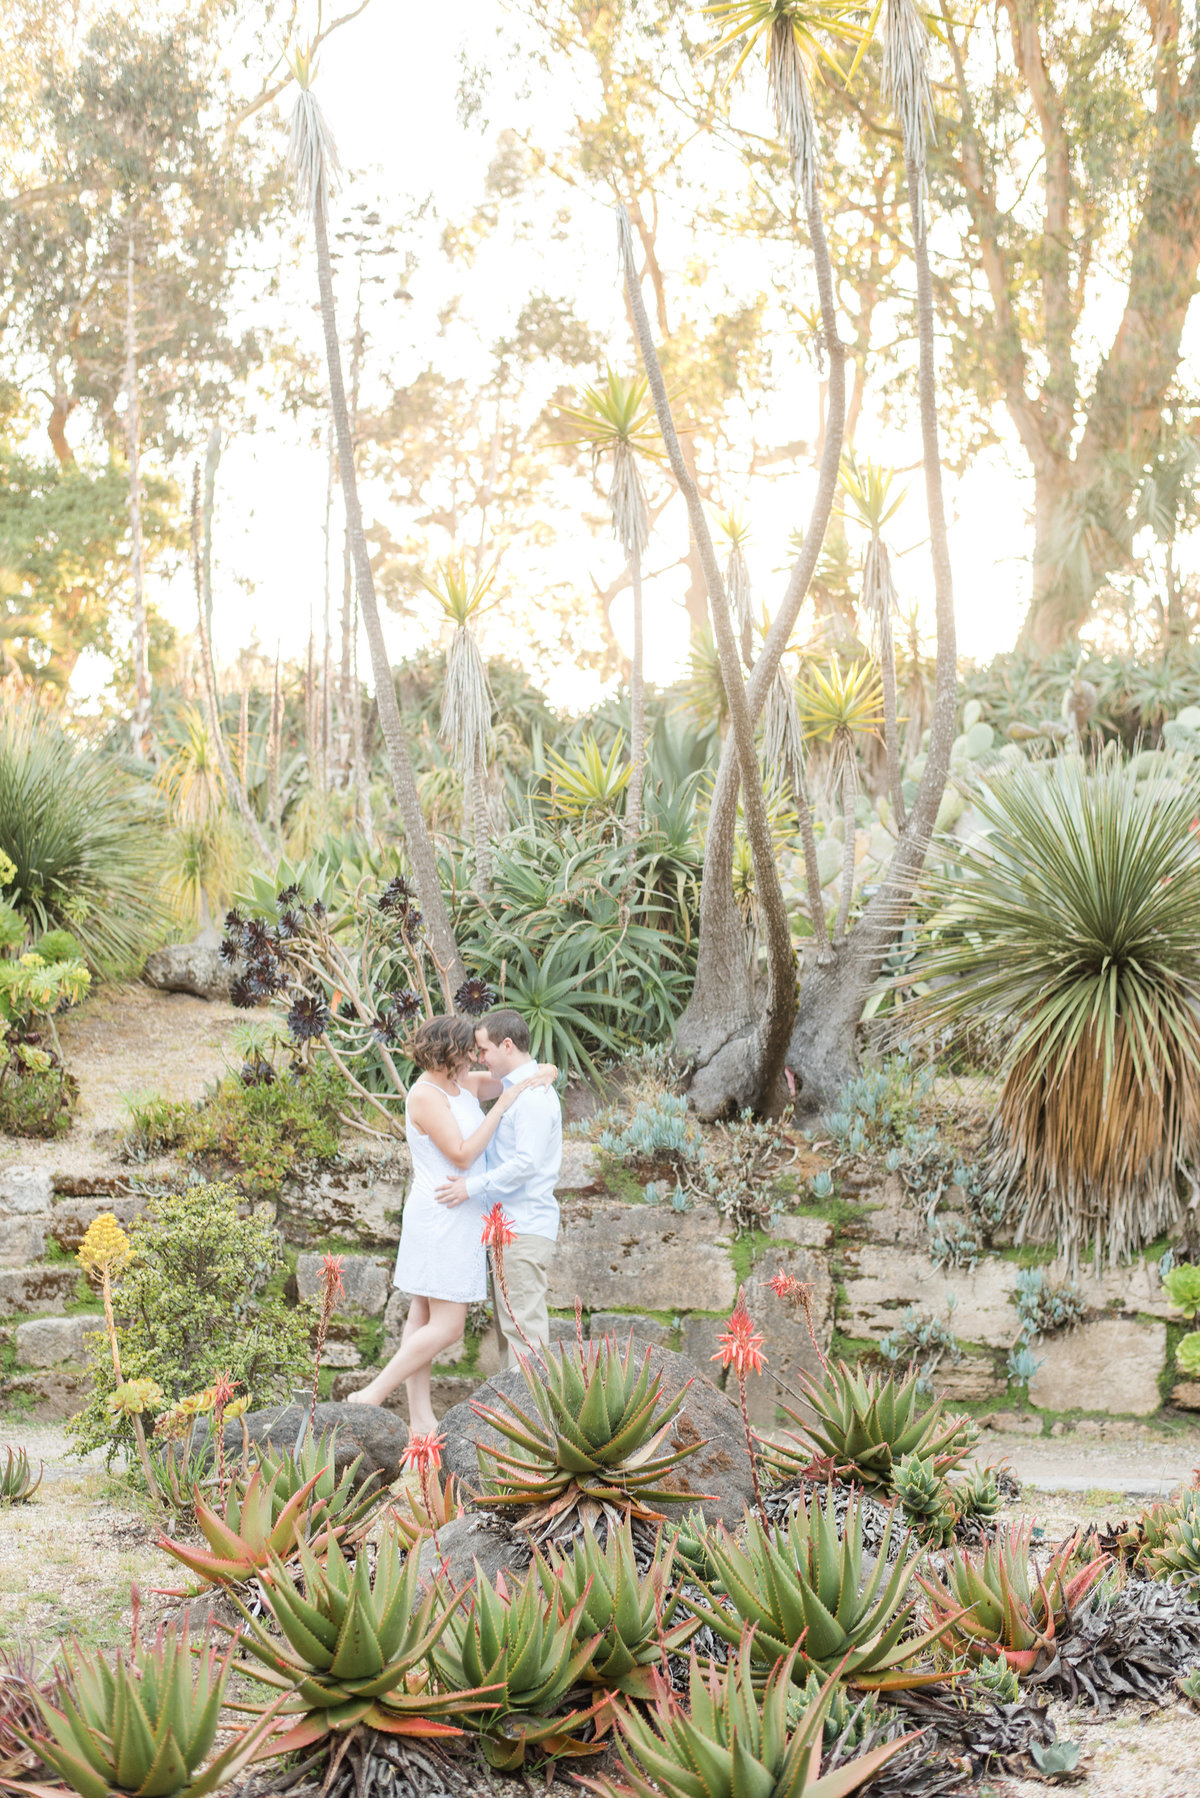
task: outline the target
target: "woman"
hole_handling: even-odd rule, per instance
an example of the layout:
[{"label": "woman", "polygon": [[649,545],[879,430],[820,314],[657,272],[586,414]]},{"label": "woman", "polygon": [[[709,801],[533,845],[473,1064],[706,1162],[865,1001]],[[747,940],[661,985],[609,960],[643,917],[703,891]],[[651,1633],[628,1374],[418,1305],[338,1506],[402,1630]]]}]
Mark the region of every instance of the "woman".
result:
[{"label": "woman", "polygon": [[[438,1204],[434,1195],[440,1183],[470,1170],[481,1157],[504,1112],[518,1100],[524,1088],[552,1083],[558,1071],[552,1066],[507,1089],[485,1072],[471,1072],[468,1065],[475,1052],[474,1029],[469,1019],[445,1015],[425,1022],[419,1027],[409,1053],[423,1072],[410,1089],[406,1107],[406,1135],[413,1163],[413,1182],[405,1203],[394,1285],[413,1295],[399,1350],[367,1386],[352,1395],[350,1402],[380,1405],[402,1380],[407,1385],[410,1433],[419,1435],[435,1432],[438,1423],[432,1408],[430,1368],[439,1355],[462,1337],[468,1305],[487,1297],[486,1253],[482,1244],[482,1206],[476,1202],[449,1207]],[[486,1116],[480,1099],[496,1099]]]}]

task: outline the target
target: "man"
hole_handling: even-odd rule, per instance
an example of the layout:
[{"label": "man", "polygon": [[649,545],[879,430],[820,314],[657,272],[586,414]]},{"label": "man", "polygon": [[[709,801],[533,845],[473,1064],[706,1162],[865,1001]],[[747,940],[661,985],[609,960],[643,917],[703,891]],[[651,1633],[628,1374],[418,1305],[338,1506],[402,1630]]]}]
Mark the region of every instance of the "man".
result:
[{"label": "man", "polygon": [[[478,1198],[487,1210],[499,1201],[517,1233],[517,1241],[504,1251],[504,1270],[514,1314],[530,1343],[547,1344],[549,1337],[547,1302],[548,1274],[559,1230],[559,1208],[554,1192],[562,1161],[562,1125],[560,1101],[552,1085],[532,1089],[509,1107],[488,1147],[483,1170],[443,1183],[436,1191],[438,1202],[451,1207]],[[539,1066],[529,1053],[530,1033],[526,1021],[512,1008],[486,1013],[474,1031],[478,1052],[490,1074],[506,1088],[529,1078]],[[516,1366],[515,1353],[528,1352],[501,1293],[496,1290],[489,1271],[489,1287],[503,1370]]]}]

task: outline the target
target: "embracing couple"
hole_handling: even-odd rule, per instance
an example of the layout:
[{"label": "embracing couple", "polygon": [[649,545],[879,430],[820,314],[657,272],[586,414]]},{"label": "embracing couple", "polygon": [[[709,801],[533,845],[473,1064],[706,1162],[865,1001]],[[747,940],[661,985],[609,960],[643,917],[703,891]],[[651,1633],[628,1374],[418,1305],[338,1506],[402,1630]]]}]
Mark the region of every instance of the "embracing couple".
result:
[{"label": "embracing couple", "polygon": [[[553,1066],[540,1066],[529,1054],[529,1027],[517,1011],[501,1008],[474,1022],[459,1016],[436,1017],[419,1026],[410,1054],[422,1072],[408,1093],[406,1131],[414,1177],[405,1203],[394,1285],[412,1297],[398,1352],[351,1402],[380,1405],[402,1381],[406,1384],[411,1434],[428,1434],[438,1427],[431,1401],[431,1365],[463,1334],[468,1306],[489,1295],[490,1275],[482,1237],[484,1212],[499,1202],[518,1235],[504,1254],[504,1270],[514,1319],[499,1292],[490,1292],[503,1369],[514,1366],[522,1335],[537,1345],[548,1342],[547,1283],[560,1220],[555,1188],[562,1161],[562,1122]],[[485,1115],[480,1101],[494,1101]]]}]

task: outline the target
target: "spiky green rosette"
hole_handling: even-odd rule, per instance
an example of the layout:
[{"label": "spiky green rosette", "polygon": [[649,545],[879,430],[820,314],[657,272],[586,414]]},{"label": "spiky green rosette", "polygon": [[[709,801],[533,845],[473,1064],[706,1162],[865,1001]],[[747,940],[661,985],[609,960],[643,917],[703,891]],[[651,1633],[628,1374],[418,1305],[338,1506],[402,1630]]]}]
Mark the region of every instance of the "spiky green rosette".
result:
[{"label": "spiky green rosette", "polygon": [[281,1503],[278,1488],[284,1473],[279,1469],[267,1478],[262,1467],[255,1468],[246,1484],[231,1484],[222,1513],[215,1511],[195,1493],[193,1499],[196,1522],[207,1543],[206,1549],[160,1536],[157,1545],[208,1584],[237,1584],[266,1569],[272,1555],[287,1559],[303,1537],[323,1535],[326,1525],[319,1519],[314,1529],[305,1508],[320,1476],[314,1474]]},{"label": "spiky green rosette", "polygon": [[618,1750],[628,1778],[628,1786],[606,1779],[588,1783],[605,1798],[661,1798],[664,1793],[696,1798],[845,1798],[913,1739],[910,1735],[876,1749],[820,1777],[823,1726],[834,1687],[832,1679],[789,1728],[788,1716],[798,1650],[793,1647],[773,1669],[761,1690],[747,1635],[727,1667],[702,1666],[692,1654],[688,1704],[683,1706],[661,1679],[655,1708],[647,1719],[631,1709],[617,1716]]},{"label": "spiky green rosette", "polygon": [[996,1471],[992,1466],[971,1468],[962,1480],[956,1482],[951,1489],[954,1502],[962,1518],[986,1522],[998,1514],[1003,1502]]},{"label": "spiky green rosette", "polygon": [[888,1551],[896,1518],[892,1511],[870,1573],[865,1575],[861,1505],[852,1501],[840,1529],[832,1491],[822,1504],[815,1496],[810,1509],[796,1508],[783,1531],[768,1531],[757,1516],[746,1514],[743,1548],[723,1528],[714,1533],[707,1547],[730,1613],[711,1586],[705,1588],[712,1604],[687,1599],[688,1605],[728,1643],[737,1644],[746,1625],[754,1626],[752,1652],[756,1661],[774,1664],[798,1645],[792,1664],[798,1681],[815,1671],[823,1677],[836,1672],[862,1686],[898,1687],[925,1682],[926,1676],[901,1671],[929,1646],[937,1634],[907,1635],[917,1598],[906,1599],[916,1561],[902,1556],[889,1568]]},{"label": "spiky green rosette", "polygon": [[781,1479],[797,1476],[816,1454],[827,1457],[839,1471],[870,1489],[889,1489],[895,1464],[908,1455],[931,1461],[942,1475],[962,1461],[974,1445],[978,1433],[969,1418],[946,1414],[942,1398],[924,1406],[917,1388],[919,1374],[916,1368],[901,1382],[893,1375],[861,1372],[840,1361],[817,1380],[801,1373],[805,1394],[816,1416],[810,1421],[788,1412],[799,1432],[778,1444],[764,1444],[763,1457]]},{"label": "spiky green rosette", "polygon": [[646,1575],[638,1577],[630,1522],[627,1518],[617,1530],[610,1527],[605,1547],[587,1530],[568,1555],[554,1552],[535,1561],[547,1600],[556,1600],[565,1613],[582,1606],[580,1628],[598,1639],[583,1678],[608,1690],[642,1698],[654,1696],[654,1670],[661,1665],[664,1652],[680,1652],[701,1624],[693,1616],[672,1624],[682,1599],[678,1582],[672,1579],[675,1542],[662,1551],[661,1535]]},{"label": "spiky green rosette", "polygon": [[9,1448],[5,1450],[6,1460],[0,1467],[0,1506],[29,1502],[41,1483],[44,1469],[40,1464],[36,1478],[27,1452],[22,1448],[13,1449]]},{"label": "spiky green rosette", "polygon": [[[229,1657],[219,1660],[211,1646],[192,1653],[186,1629],[164,1631],[150,1647],[137,1643],[112,1666],[98,1653],[64,1647],[55,1704],[38,1694],[37,1701],[48,1735],[24,1739],[78,1798],[112,1798],[112,1794],[132,1794],[139,1798],[201,1798],[234,1777],[252,1760],[273,1720],[269,1711],[255,1730],[243,1734],[200,1774],[215,1741],[229,1668]],[[15,1790],[49,1794],[53,1787],[13,1786]]]},{"label": "spiky green rosette", "polygon": [[310,1539],[324,1526],[337,1529],[343,1543],[359,1535],[371,1524],[388,1494],[380,1489],[381,1475],[376,1471],[356,1486],[356,1476],[363,1459],[361,1453],[338,1474],[335,1460],[336,1430],[308,1437],[299,1448],[282,1449],[277,1453],[266,1444],[257,1450],[256,1460],[271,1486],[273,1511],[276,1518],[293,1495],[303,1487],[309,1490],[310,1523],[307,1533]]},{"label": "spiky green rosette", "polygon": [[476,1563],[473,1601],[469,1609],[456,1611],[432,1654],[439,1681],[452,1688],[475,1687],[493,1694],[494,1707],[480,1724],[484,1755],[495,1768],[508,1771],[520,1768],[531,1754],[548,1759],[590,1755],[603,1749],[603,1740],[584,1740],[582,1732],[600,1707],[569,1708],[571,1690],[579,1684],[601,1637],[585,1628],[582,1596],[568,1612],[544,1595],[538,1570],[531,1567],[511,1598],[502,1573],[493,1587]]},{"label": "spiky green rosette", "polygon": [[668,1401],[661,1397],[662,1372],[651,1375],[649,1348],[639,1369],[634,1363],[632,1336],[623,1352],[613,1337],[583,1343],[566,1342],[550,1345],[541,1361],[522,1357],[521,1364],[534,1416],[505,1396],[503,1411],[473,1401],[474,1413],[513,1445],[513,1449],[478,1444],[477,1452],[486,1505],[528,1510],[523,1527],[544,1533],[575,1509],[594,1522],[604,1510],[616,1524],[625,1513],[654,1518],[653,1504],[696,1498],[661,1484],[664,1476],[699,1449],[699,1441],[668,1452],[660,1452],[667,1430],[683,1404],[687,1386]]},{"label": "spiky green rosette", "polygon": [[274,1555],[261,1582],[264,1598],[281,1635],[275,1637],[235,1599],[246,1623],[239,1644],[252,1659],[238,1664],[240,1673],[289,1694],[283,1708],[286,1730],[273,1740],[271,1751],[280,1753],[310,1746],[331,1733],[344,1733],[361,1723],[390,1734],[419,1737],[462,1734],[446,1719],[495,1706],[495,1695],[471,1689],[431,1689],[428,1659],[469,1593],[469,1588],[449,1599],[437,1584],[421,1598],[417,1556],[405,1556],[401,1535],[389,1519],[379,1537],[373,1578],[365,1552],[349,1564],[335,1539],[330,1539],[323,1563],[300,1543],[298,1578]]},{"label": "spiky green rosette", "polygon": [[941,1645],[950,1655],[967,1655],[972,1661],[1001,1656],[1019,1673],[1030,1673],[1051,1650],[1059,1622],[1072,1611],[1110,1563],[1109,1555],[1100,1555],[1068,1572],[1082,1540],[1077,1534],[1060,1545],[1041,1571],[1030,1566],[1031,1523],[1007,1529],[978,1556],[953,1550],[944,1559],[942,1575],[930,1569],[916,1576],[929,1598]]},{"label": "spiky green rosette", "polygon": [[1160,1543],[1146,1554],[1146,1565],[1156,1578],[1177,1578],[1188,1581],[1200,1581],[1200,1488],[1187,1488],[1178,1499],[1171,1501],[1166,1508],[1165,1526]]},{"label": "spiky green rosette", "polygon": [[893,1469],[893,1489],[905,1514],[922,1542],[932,1547],[942,1547],[952,1539],[958,1512],[947,1483],[932,1460],[910,1454],[902,1458]]}]

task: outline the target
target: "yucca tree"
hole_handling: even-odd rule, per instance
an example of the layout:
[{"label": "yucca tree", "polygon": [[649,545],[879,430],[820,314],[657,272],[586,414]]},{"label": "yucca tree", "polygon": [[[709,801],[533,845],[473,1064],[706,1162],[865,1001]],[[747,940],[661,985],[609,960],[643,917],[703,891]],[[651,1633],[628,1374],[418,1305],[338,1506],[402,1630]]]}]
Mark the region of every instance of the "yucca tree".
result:
[{"label": "yucca tree", "polygon": [[845,938],[853,890],[856,847],[855,800],[858,788],[855,740],[859,735],[876,734],[883,720],[884,688],[878,668],[870,662],[857,662],[845,667],[834,660],[826,673],[813,666],[802,684],[797,703],[806,734],[829,745],[831,793],[840,793],[844,833],[844,855],[842,887],[834,933],[835,944]]},{"label": "yucca tree", "polygon": [[440,721],[441,733],[458,762],[474,841],[477,885],[481,894],[490,891],[492,880],[491,822],[487,793],[488,754],[494,705],[485,665],[473,628],[480,614],[487,608],[495,577],[495,569],[472,576],[463,557],[440,562],[432,579],[421,577],[421,584],[434,598],[453,631],[446,658]]},{"label": "yucca tree", "polygon": [[880,533],[902,504],[907,490],[895,491],[895,473],[868,460],[861,467],[848,460],[842,467],[841,482],[847,512],[869,533],[862,574],[862,605],[870,620],[882,682],[884,739],[889,794],[897,827],[902,828],[905,822],[900,761],[895,653],[892,617],[898,598],[888,549]]},{"label": "yucca tree", "polygon": [[763,758],[769,781],[774,776],[776,788],[790,796],[796,811],[804,858],[814,940],[819,961],[827,958],[830,946],[824,908],[812,811],[807,788],[807,762],[804,725],[798,705],[794,680],[781,661],[776,669],[767,699],[763,721]]},{"label": "yucca tree", "polygon": [[633,646],[630,685],[630,777],[626,800],[625,831],[630,840],[640,835],[645,755],[644,648],[641,578],[642,556],[649,539],[650,523],[648,502],[638,460],[661,461],[662,452],[645,376],[624,377],[609,366],[603,382],[586,387],[578,407],[564,409],[564,415],[578,431],[577,441],[587,444],[595,460],[611,454],[612,472],[609,494],[614,534],[627,556],[633,600]]},{"label": "yucca tree", "polygon": [[716,514],[717,527],[729,545],[724,570],[724,575],[729,602],[738,629],[744,663],[749,669],[753,662],[753,638],[754,624],[753,591],[745,550],[750,534],[749,524],[736,509]]},{"label": "yucca tree", "polygon": [[1197,792],[1191,763],[1179,779],[1164,756],[1164,774],[1139,782],[1134,770],[1108,755],[1093,767],[1074,755],[1047,765],[1022,766],[990,775],[973,796],[986,834],[955,849],[955,863],[932,890],[941,903],[933,921],[934,942],[920,972],[933,988],[920,1002],[920,1016],[937,1029],[965,1020],[1010,1031],[995,1137],[996,1171],[1021,1200],[1019,1235],[1063,1244],[1073,1257],[1090,1240],[1097,1258],[1130,1255],[1162,1233],[1180,1214],[1180,1171],[1200,1153],[1200,856],[1195,827]]},{"label": "yucca tree", "polygon": [[313,222],[332,417],[359,603],[370,649],[378,711],[409,856],[428,934],[447,999],[466,978],[439,881],[434,850],[422,815],[411,758],[405,737],[380,619],[357,485],[353,443],[337,328],[328,233],[328,209],[340,177],[340,165],[333,135],[311,88],[316,71],[310,51],[295,48],[290,61],[298,92],[291,117],[288,162],[297,208]]}]

